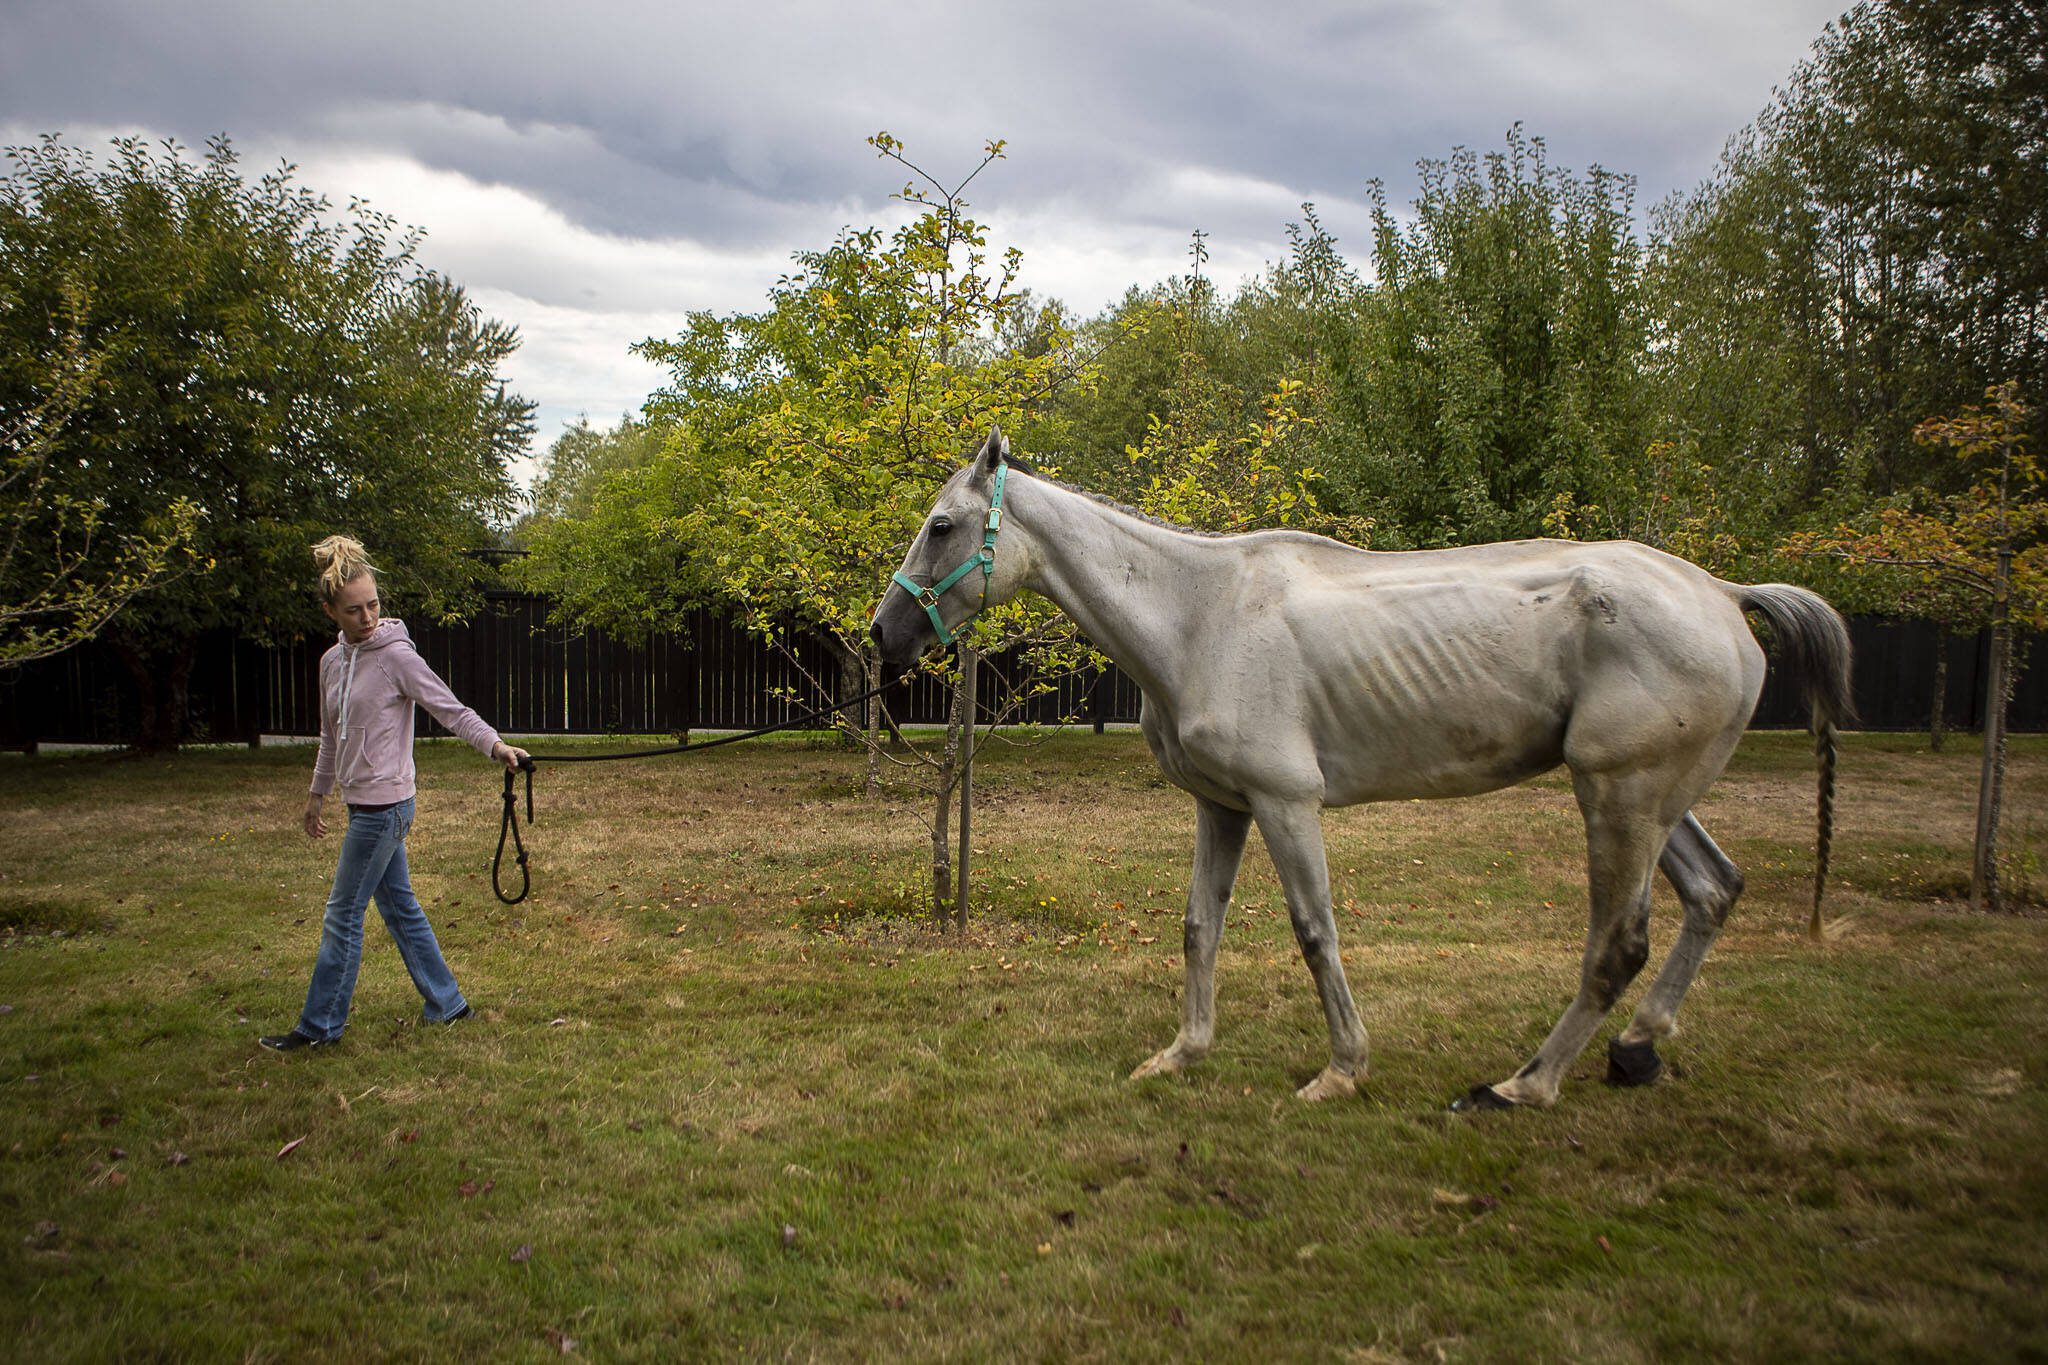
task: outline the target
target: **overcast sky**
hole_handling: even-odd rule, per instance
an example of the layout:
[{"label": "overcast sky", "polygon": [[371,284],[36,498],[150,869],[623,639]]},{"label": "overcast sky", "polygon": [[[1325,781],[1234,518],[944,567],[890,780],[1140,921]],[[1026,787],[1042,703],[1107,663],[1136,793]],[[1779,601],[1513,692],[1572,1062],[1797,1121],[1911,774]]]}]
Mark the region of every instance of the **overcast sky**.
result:
[{"label": "overcast sky", "polygon": [[284,158],[339,204],[356,195],[428,232],[424,256],[524,338],[509,370],[516,389],[540,404],[540,445],[581,412],[603,425],[638,407],[663,376],[625,350],[634,340],[676,332],[687,309],[751,310],[795,251],[826,246],[842,225],[894,224],[903,176],[864,143],[885,129],[942,180],[966,174],[987,139],[1007,139],[1009,154],[974,183],[972,211],[1025,253],[1024,284],[1090,314],[1122,292],[1184,270],[1190,232],[1207,232],[1213,276],[1231,283],[1284,251],[1286,225],[1309,200],[1355,264],[1367,257],[1366,183],[1377,176],[1404,206],[1419,158],[1498,148],[1512,122],[1547,141],[1552,162],[1580,171],[1594,164],[1637,177],[1640,210],[1709,176],[1725,140],[1752,119],[1842,6],[1841,0],[1528,0],[1176,3],[1130,0],[671,3],[385,0],[313,5],[290,0],[0,0],[0,140],[12,146],[54,131],[81,145],[133,131],[197,146],[225,131],[254,172]]}]

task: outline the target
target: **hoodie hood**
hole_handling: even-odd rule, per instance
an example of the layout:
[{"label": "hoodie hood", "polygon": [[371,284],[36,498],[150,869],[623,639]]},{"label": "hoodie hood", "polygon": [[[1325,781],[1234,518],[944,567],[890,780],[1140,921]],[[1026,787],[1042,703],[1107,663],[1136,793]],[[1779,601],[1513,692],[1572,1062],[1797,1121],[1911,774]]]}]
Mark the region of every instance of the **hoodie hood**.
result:
[{"label": "hoodie hood", "polygon": [[411,643],[408,629],[403,621],[397,618],[382,618],[369,636],[360,646],[352,645],[343,631],[337,631],[337,644],[345,649],[374,650],[385,648],[395,643]]}]

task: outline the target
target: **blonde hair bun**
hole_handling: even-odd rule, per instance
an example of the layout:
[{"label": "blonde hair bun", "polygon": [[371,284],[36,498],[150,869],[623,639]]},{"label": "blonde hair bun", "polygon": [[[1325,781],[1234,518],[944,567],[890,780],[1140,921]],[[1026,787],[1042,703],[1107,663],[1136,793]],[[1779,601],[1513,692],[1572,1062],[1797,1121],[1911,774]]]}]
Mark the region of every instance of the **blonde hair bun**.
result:
[{"label": "blonde hair bun", "polygon": [[354,538],[338,534],[327,537],[312,547],[312,553],[317,567],[319,590],[324,601],[333,602],[347,584],[363,574],[379,571],[369,561],[364,546]]}]

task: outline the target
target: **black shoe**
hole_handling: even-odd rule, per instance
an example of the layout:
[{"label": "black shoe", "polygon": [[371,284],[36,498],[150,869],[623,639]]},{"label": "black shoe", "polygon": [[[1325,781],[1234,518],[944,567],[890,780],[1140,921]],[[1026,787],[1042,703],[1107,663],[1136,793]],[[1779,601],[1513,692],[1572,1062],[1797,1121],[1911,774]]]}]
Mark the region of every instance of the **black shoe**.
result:
[{"label": "black shoe", "polygon": [[470,1017],[473,1013],[473,1007],[466,1002],[462,1009],[440,1021],[443,1024],[452,1024]]},{"label": "black shoe", "polygon": [[334,1040],[315,1039],[295,1029],[283,1035],[263,1036],[259,1038],[259,1044],[266,1049],[282,1052],[329,1046]]}]

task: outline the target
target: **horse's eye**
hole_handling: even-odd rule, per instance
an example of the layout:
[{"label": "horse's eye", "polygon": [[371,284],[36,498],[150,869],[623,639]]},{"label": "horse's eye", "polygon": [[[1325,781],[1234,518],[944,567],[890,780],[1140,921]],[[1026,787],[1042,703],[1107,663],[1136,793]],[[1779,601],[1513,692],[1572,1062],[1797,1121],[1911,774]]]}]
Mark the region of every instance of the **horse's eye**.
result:
[{"label": "horse's eye", "polygon": [[942,517],[931,522],[930,533],[934,538],[944,537],[953,529],[951,521]]}]

